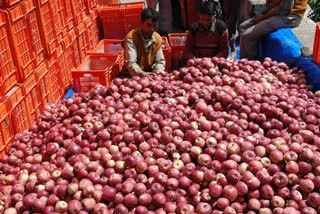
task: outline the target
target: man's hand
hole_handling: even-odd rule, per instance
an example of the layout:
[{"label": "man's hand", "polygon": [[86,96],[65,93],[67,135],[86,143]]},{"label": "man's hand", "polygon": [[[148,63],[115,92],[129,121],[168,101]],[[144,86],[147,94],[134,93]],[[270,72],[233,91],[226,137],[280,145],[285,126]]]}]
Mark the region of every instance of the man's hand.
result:
[{"label": "man's hand", "polygon": [[256,15],[253,19],[253,23],[256,24],[257,24],[264,20],[264,16],[261,14]]}]

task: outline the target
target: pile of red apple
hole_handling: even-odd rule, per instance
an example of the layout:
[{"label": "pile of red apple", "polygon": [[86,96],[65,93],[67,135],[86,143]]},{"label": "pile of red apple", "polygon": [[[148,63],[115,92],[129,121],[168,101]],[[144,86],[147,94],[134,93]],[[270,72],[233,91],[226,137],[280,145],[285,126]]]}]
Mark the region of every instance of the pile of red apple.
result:
[{"label": "pile of red apple", "polygon": [[150,78],[115,79],[108,87],[97,86],[89,92],[76,94],[59,105],[48,105],[43,113],[26,133],[17,134],[8,154],[0,158],[0,211],[6,214],[52,213],[93,214],[111,213],[118,214],[134,213],[139,214],[188,213],[211,214],[255,213],[264,214],[320,214],[320,204],[320,98],[319,93],[313,93],[307,84],[304,72],[267,58],[263,62],[243,60],[231,61],[216,57],[188,61],[187,67],[171,73],[158,73]]}]

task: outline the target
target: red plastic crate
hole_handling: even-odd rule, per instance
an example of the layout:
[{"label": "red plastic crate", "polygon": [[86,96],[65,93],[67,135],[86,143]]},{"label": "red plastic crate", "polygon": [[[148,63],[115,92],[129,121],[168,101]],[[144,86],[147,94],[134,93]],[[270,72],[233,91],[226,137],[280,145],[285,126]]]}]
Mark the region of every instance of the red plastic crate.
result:
[{"label": "red plastic crate", "polygon": [[98,0],[98,4],[101,5],[116,4],[118,3],[118,0]]},{"label": "red plastic crate", "polygon": [[162,49],[166,62],[165,71],[170,72],[171,70],[171,48],[167,38],[166,37],[162,37],[163,41]]},{"label": "red plastic crate", "polygon": [[70,49],[66,49],[60,45],[59,46],[57,50],[57,61],[58,67],[60,71],[61,76],[60,77],[62,85],[62,90],[64,94],[65,89],[69,88],[71,85],[72,79],[71,74],[71,70],[69,70],[69,67],[67,67],[70,63],[72,64],[74,63],[73,59],[66,58],[66,55],[69,55],[70,51]]},{"label": "red plastic crate", "polygon": [[145,7],[145,2],[138,2],[136,3],[115,4],[111,5],[104,5],[100,12],[100,15],[103,27],[104,35],[104,39],[124,39],[127,34],[132,30],[139,27],[141,23],[141,12]]},{"label": "red plastic crate", "polygon": [[9,112],[10,110],[9,106],[3,101],[0,101],[0,153],[1,153],[5,150],[6,146],[12,142],[14,137],[14,135],[12,123]]},{"label": "red plastic crate", "polygon": [[2,4],[6,7],[11,7],[17,4],[23,0],[3,0],[1,4],[1,0],[0,3],[0,7],[1,5]]},{"label": "red plastic crate", "polygon": [[75,26],[79,25],[83,20],[85,12],[85,6],[83,0],[79,0],[75,1],[76,0],[71,0],[71,4],[72,12],[74,18],[74,22]]},{"label": "red plastic crate", "polygon": [[0,11],[0,64],[0,96],[3,95],[14,86],[17,82],[19,78],[18,72],[13,59],[11,51],[7,32],[6,28],[7,26],[6,22],[5,17],[2,11]]},{"label": "red plastic crate", "polygon": [[36,70],[36,71],[38,78],[38,84],[41,97],[41,111],[47,103],[50,103],[50,74],[48,70],[47,65],[46,63],[42,63]]},{"label": "red plastic crate", "polygon": [[313,59],[316,63],[320,65],[320,22],[318,23],[317,23],[316,27],[315,38],[313,52]]},{"label": "red plastic crate", "polygon": [[[56,24],[54,17],[55,14],[57,20],[59,17],[58,13],[54,14],[55,7],[54,9],[52,4],[51,6],[51,1],[47,0],[37,0],[37,7],[38,16],[40,17],[41,29],[41,34],[42,38],[46,45],[46,49],[48,54],[50,55],[56,48],[58,43],[57,40],[57,36],[56,29],[55,25],[59,26],[60,22],[58,21]],[[53,3],[56,0],[52,0]]]},{"label": "red plastic crate", "polygon": [[63,0],[50,0],[51,10],[53,17],[53,24],[56,35],[58,41],[56,42],[60,43],[62,39],[63,35],[63,31],[65,28],[66,27],[64,23],[64,11]]},{"label": "red plastic crate", "polygon": [[84,0],[85,8],[87,13],[91,13],[89,12],[94,9],[98,6],[98,0]]},{"label": "red plastic crate", "polygon": [[81,61],[82,62],[87,54],[89,40],[84,23],[80,23],[80,24],[76,29],[76,33],[78,41],[79,52]]},{"label": "red plastic crate", "polygon": [[13,56],[17,64],[16,65],[19,71],[19,77],[21,81],[24,81],[34,69],[34,53],[32,45],[32,39],[31,35],[29,31],[28,22],[26,18],[25,13],[24,5],[25,4],[21,3],[13,7],[9,8],[5,10],[6,19],[8,24],[8,36]]},{"label": "red plastic crate", "polygon": [[24,6],[26,15],[27,25],[28,29],[29,27],[29,32],[31,36],[32,41],[28,41],[32,44],[34,53],[35,61],[35,67],[39,65],[44,61],[45,57],[43,41],[41,40],[40,29],[38,22],[37,11],[35,0],[24,0]]},{"label": "red plastic crate", "polygon": [[100,40],[100,36],[99,23],[99,15],[97,14],[100,14],[96,12],[96,10],[92,11],[91,10],[92,24],[91,26],[90,24],[91,38],[92,36],[93,47],[96,47],[98,44]]},{"label": "red plastic crate", "polygon": [[116,56],[94,56],[90,55],[85,58],[83,63],[76,69],[72,70],[73,84],[75,92],[84,92],[88,91],[92,88],[98,84],[104,85],[108,85],[112,79],[112,74],[119,73],[119,66],[117,65],[118,57]]},{"label": "red plastic crate", "polygon": [[93,41],[94,39],[92,35],[95,33],[91,32],[94,29],[90,27],[93,25],[91,14],[90,16],[85,15],[87,16],[84,17],[84,23],[86,31],[85,33],[87,34],[88,41],[86,50],[88,51],[95,47],[94,45],[94,41]]},{"label": "red plastic crate", "polygon": [[181,64],[181,62],[183,54],[185,48],[186,40],[188,34],[186,33],[171,33],[173,34],[168,34],[170,46],[171,46],[171,54],[172,63],[171,65],[173,69],[177,69]]},{"label": "red plastic crate", "polygon": [[28,129],[30,125],[29,120],[27,107],[25,99],[25,94],[21,84],[19,84],[15,86],[3,97],[6,102],[7,106],[10,110],[10,114],[12,121],[13,129],[15,133],[21,133]]},{"label": "red plastic crate", "polygon": [[117,40],[108,39],[104,40],[101,40],[97,46],[93,49],[89,51],[88,50],[88,55],[103,56],[118,56],[119,70],[120,71],[121,71],[124,65],[124,51],[122,46],[121,45],[122,40]]},{"label": "red plastic crate", "polygon": [[66,30],[71,30],[73,28],[74,24],[74,17],[73,15],[71,1],[69,0],[65,0],[63,1],[64,17],[64,26],[68,29]]},{"label": "red plastic crate", "polygon": [[64,50],[69,53],[64,54],[66,55],[68,60],[72,61],[73,65],[73,67],[78,67],[76,66],[80,65],[80,56],[78,44],[77,37],[75,30],[73,28],[64,39],[63,41],[64,49]]},{"label": "red plastic crate", "polygon": [[29,121],[31,125],[36,119],[40,113],[41,101],[41,95],[40,90],[38,86],[38,79],[37,72],[35,72],[30,75],[30,77],[23,83],[22,87],[24,91],[25,95],[25,100],[27,107],[27,108],[29,115]]},{"label": "red plastic crate", "polygon": [[55,51],[51,57],[46,63],[49,71],[49,89],[50,101],[54,103],[59,103],[61,100],[63,95],[63,91],[62,88],[63,88],[61,80],[61,74],[58,63],[57,51]]}]

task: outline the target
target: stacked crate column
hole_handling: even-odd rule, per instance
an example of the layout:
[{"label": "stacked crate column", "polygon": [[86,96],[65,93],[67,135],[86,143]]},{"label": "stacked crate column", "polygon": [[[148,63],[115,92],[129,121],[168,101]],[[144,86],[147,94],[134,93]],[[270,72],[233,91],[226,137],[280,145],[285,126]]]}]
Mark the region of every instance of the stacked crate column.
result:
[{"label": "stacked crate column", "polygon": [[26,16],[27,23],[27,27],[31,36],[30,36],[32,40],[28,41],[32,44],[34,53],[35,61],[35,67],[39,65],[43,62],[44,62],[45,55],[44,50],[44,41],[41,40],[39,24],[38,23],[39,20],[37,16],[35,0],[24,0],[24,8]]},{"label": "stacked crate column", "polygon": [[[37,11],[41,25],[41,34],[42,38],[46,45],[45,44],[46,48],[48,54],[51,55],[56,48],[57,46],[57,35],[55,27],[55,25],[59,26],[59,21],[55,23],[54,20],[54,11],[50,1],[48,0],[38,0],[37,3]],[[58,18],[58,17],[59,16],[55,17]]]},{"label": "stacked crate column", "polygon": [[18,82],[19,76],[16,66],[15,66],[10,47],[7,31],[7,23],[5,19],[4,12],[0,11],[0,62],[0,96],[4,95],[8,90],[9,90]]},{"label": "stacked crate column", "polygon": [[6,16],[8,25],[8,36],[11,48],[12,54],[19,72],[19,80],[23,82],[30,74],[33,70],[35,66],[34,63],[34,53],[32,45],[30,41],[32,41],[31,34],[30,34],[24,10],[23,2],[13,7],[9,8],[8,7],[5,11]]},{"label": "stacked crate column", "polygon": [[6,146],[12,142],[14,137],[13,127],[9,112],[10,112],[10,108],[9,107],[5,102],[3,99],[1,102],[0,100],[0,153],[1,153],[5,150]]},{"label": "stacked crate column", "polygon": [[10,114],[12,121],[13,128],[15,133],[21,133],[28,129],[30,127],[28,110],[25,99],[25,94],[21,84],[19,84],[15,86],[3,97],[6,101],[7,105],[10,110]]}]

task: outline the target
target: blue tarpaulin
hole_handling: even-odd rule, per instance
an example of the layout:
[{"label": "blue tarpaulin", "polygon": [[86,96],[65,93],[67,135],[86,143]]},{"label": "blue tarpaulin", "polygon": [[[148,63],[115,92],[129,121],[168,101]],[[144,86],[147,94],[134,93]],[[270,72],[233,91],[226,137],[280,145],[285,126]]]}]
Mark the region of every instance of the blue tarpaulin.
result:
[{"label": "blue tarpaulin", "polygon": [[320,90],[320,66],[313,61],[312,58],[308,57],[304,57],[300,59],[298,63],[294,66],[301,70],[305,71],[307,78],[308,84],[312,85],[313,86],[315,91]]},{"label": "blue tarpaulin", "polygon": [[304,46],[303,45],[292,31],[290,28],[284,28],[276,31],[265,36],[261,41],[259,47],[260,45],[260,55],[262,59],[266,57],[269,57],[276,61],[283,62],[287,63],[290,66],[292,66],[298,62],[301,55],[301,51],[300,48]]}]

